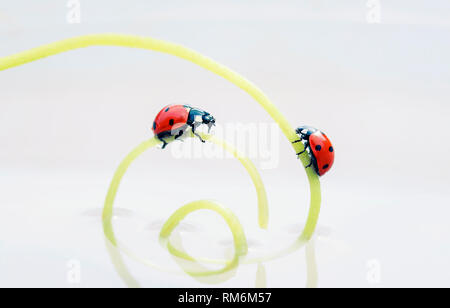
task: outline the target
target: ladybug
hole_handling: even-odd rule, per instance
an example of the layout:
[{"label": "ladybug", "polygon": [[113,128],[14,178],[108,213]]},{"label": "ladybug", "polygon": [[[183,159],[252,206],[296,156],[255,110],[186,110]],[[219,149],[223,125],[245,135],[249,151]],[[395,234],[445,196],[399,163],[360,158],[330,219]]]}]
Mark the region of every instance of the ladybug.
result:
[{"label": "ladybug", "polygon": [[299,156],[307,151],[311,159],[311,162],[306,168],[313,166],[316,172],[319,176],[322,176],[330,170],[333,165],[334,161],[334,149],[331,142],[324,132],[322,132],[315,128],[308,126],[300,126],[296,131],[300,138],[299,140],[292,142],[295,143],[302,142],[305,147],[304,151],[296,154]]},{"label": "ladybug", "polygon": [[170,105],[165,107],[159,112],[154,121],[152,129],[155,135],[163,144],[162,148],[164,149],[168,144],[166,138],[174,137],[178,139],[183,136],[188,128],[191,128],[193,134],[199,138],[203,142],[205,142],[200,135],[196,133],[196,129],[202,124],[206,124],[210,130],[215,124],[215,118],[209,113],[200,109],[192,107],[188,105]]}]

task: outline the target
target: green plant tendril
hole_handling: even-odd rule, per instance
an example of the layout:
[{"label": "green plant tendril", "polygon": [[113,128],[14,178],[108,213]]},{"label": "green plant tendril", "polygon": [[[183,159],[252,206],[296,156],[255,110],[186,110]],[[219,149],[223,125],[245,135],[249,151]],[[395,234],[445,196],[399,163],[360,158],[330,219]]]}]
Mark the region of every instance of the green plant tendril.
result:
[{"label": "green plant tendril", "polygon": [[[305,150],[302,143],[291,143],[299,138],[286,119],[261,90],[240,75],[220,64],[192,50],[177,44],[155,39],[129,35],[109,34],[98,34],[72,38],[49,44],[7,57],[0,58],[0,70],[4,70],[43,58],[67,51],[90,46],[117,46],[147,49],[171,54],[192,62],[230,81],[251,95],[269,114],[277,123],[293,147],[296,153]],[[321,196],[319,179],[313,169],[309,167],[306,171],[310,186],[310,192],[311,196],[309,214],[304,229],[296,242],[286,249],[271,255],[251,260],[246,260],[245,263],[258,263],[270,260],[294,251],[305,244],[313,235],[320,211]],[[104,233],[113,245],[117,246],[111,223],[114,199],[121,180],[131,162],[147,149],[158,143],[153,139],[141,144],[129,154],[119,167],[112,181],[105,203],[103,217]],[[267,228],[268,218],[268,212],[264,210],[259,202],[258,215],[260,227]],[[309,163],[309,157],[305,152],[300,158],[305,167]],[[258,187],[254,181],[259,200],[261,200],[263,186]],[[217,260],[197,259],[208,261],[212,263],[229,263],[229,261]],[[210,209],[218,211],[217,207],[210,205]],[[191,256],[181,255],[187,259],[193,259]],[[172,249],[173,254],[180,253]],[[238,232],[236,228],[234,234]],[[254,168],[253,164],[250,164]]]},{"label": "green plant tendril", "polygon": [[[172,253],[171,254],[172,258],[183,271],[183,273],[187,273],[189,275],[194,279],[204,284],[219,284],[229,280],[235,276],[237,272],[237,267],[232,267],[226,271],[222,271],[217,274],[208,275],[206,274],[197,275],[197,273],[207,272],[211,272],[211,269],[208,268],[203,264],[194,259],[188,260],[183,257],[178,257]],[[182,255],[187,254],[186,250],[183,244],[183,240],[179,230],[176,229],[170,237],[170,242],[177,250],[182,252],[181,256]],[[229,247],[226,252],[226,256],[233,256],[235,247]],[[230,257],[229,259],[231,260],[234,258]],[[195,273],[194,275],[191,273]]]},{"label": "green plant tendril", "polygon": [[213,270],[198,272],[186,271],[187,274],[195,276],[199,276],[203,275],[208,276],[221,274],[237,267],[241,258],[247,254],[248,250],[247,243],[243,228],[235,215],[228,209],[215,202],[204,200],[200,200],[188,204],[179,209],[167,220],[160,233],[160,241],[168,250],[173,256],[195,262],[197,261],[184,251],[178,249],[170,243],[169,238],[172,232],[183,218],[193,212],[199,210],[211,210],[219,214],[225,221],[233,234],[234,244],[234,258],[226,264],[221,270]]},{"label": "green plant tendril", "polygon": [[[167,220],[160,234],[161,240],[164,245],[172,255],[178,258],[197,263],[204,263],[225,265],[223,269],[218,271],[205,271],[197,272],[184,270],[191,276],[201,276],[216,275],[236,267],[238,263],[247,264],[261,263],[276,259],[292,253],[302,247],[307,242],[300,240],[296,240],[293,244],[282,250],[268,255],[251,259],[240,258],[244,256],[241,252],[247,249],[242,246],[238,248],[235,246],[235,257],[231,260],[203,258],[194,258],[186,253],[176,249],[167,241],[168,237],[167,233],[164,228],[168,228],[172,231],[174,227],[180,223],[189,212],[198,210],[197,206],[207,203],[209,207],[203,209],[209,209],[215,211],[220,215],[228,222],[233,221],[237,221],[232,213],[213,202],[201,200],[190,204],[187,208],[185,207],[182,212],[178,211]],[[119,247],[130,257],[148,266],[167,272],[174,272],[173,270],[159,266],[150,261],[137,256],[122,243],[117,243],[112,226],[113,208],[114,201],[120,184],[122,179],[132,162],[147,150],[161,143],[158,139],[152,138],[151,140],[145,141],[128,154],[119,166],[113,178],[107,195],[103,212],[103,220],[104,232],[106,236],[114,245]],[[239,160],[251,177],[257,193],[258,203],[258,216],[262,222],[268,222],[268,205],[266,191],[260,175],[251,160],[246,157],[231,145],[214,136],[200,133],[201,137],[206,140],[220,146],[226,150]],[[236,223],[228,224],[235,240],[241,238],[237,235],[242,233],[240,225]],[[238,246],[243,241],[235,241]]]},{"label": "green plant tendril", "polygon": [[[303,151],[304,147],[302,143],[292,143],[298,138],[293,128],[284,116],[260,89],[252,83],[237,73],[207,57],[193,50],[180,45],[165,41],[152,38],[132,35],[112,34],[95,34],[71,38],[41,46],[36,48],[6,57],[0,58],[0,71],[14,67],[43,58],[53,55],[72,50],[92,46],[116,46],[145,49],[152,50],[173,55],[192,62],[228,80],[245,91],[255,99],[269,114],[279,126],[293,147],[296,153]],[[316,226],[320,211],[321,198],[320,183],[319,178],[312,168],[307,168],[306,171],[310,186],[310,206],[308,215],[305,226],[299,238],[301,242],[308,241],[312,236]],[[299,157],[305,167],[309,164],[309,156],[305,153]]]},{"label": "green plant tendril", "polygon": [[[202,209],[212,210],[222,216],[228,225],[233,235],[235,242],[235,246],[234,257],[231,261],[227,260],[222,260],[225,265],[221,270],[214,271],[188,272],[189,275],[198,276],[216,275],[227,271],[234,268],[238,265],[240,260],[247,252],[247,243],[243,229],[237,218],[231,211],[212,201],[204,200],[189,203],[178,210],[169,218],[163,227],[160,234],[160,240],[162,244],[168,248],[169,252],[175,256],[191,261],[196,260],[187,254],[175,248],[169,241],[169,236],[178,224],[190,213]],[[162,143],[156,137],[142,143],[127,155],[116,170],[106,197],[103,213],[103,226],[105,235],[111,242],[115,246],[123,248],[126,253],[135,259],[134,254],[127,249],[121,244],[119,245],[114,234],[112,223],[114,201],[120,184],[122,179],[132,162],[147,150]],[[266,191],[261,178],[254,164],[246,157],[232,146],[216,137],[201,133],[200,134],[202,138],[217,145],[222,147],[239,160],[251,177],[257,193],[258,203],[258,215],[261,225],[267,225],[268,219],[268,205]],[[144,263],[156,268],[162,268],[146,260]]]}]

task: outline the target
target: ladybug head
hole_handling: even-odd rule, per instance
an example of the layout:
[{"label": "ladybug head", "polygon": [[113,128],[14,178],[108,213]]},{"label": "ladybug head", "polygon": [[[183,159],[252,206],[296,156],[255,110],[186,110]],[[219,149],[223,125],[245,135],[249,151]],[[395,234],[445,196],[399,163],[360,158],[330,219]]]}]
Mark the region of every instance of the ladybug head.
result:
[{"label": "ladybug head", "polygon": [[317,129],[313,127],[305,125],[301,126],[296,129],[296,132],[298,135],[309,136],[314,133],[317,132]]},{"label": "ladybug head", "polygon": [[211,130],[212,126],[213,126],[217,125],[214,123],[216,122],[214,117],[211,114],[207,113],[202,116],[203,125],[204,124],[208,125],[209,131]]}]

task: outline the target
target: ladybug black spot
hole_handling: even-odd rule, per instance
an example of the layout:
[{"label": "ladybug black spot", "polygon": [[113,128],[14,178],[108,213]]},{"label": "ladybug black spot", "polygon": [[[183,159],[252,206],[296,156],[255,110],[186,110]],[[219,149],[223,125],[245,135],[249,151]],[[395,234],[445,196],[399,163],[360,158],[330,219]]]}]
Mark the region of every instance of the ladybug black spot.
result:
[{"label": "ladybug black spot", "polygon": [[316,145],[315,149],[317,150],[315,151],[320,151],[322,149],[321,145]]},{"label": "ladybug black spot", "polygon": [[323,169],[328,169],[329,165],[327,164],[323,166]]},{"label": "ladybug black spot", "polygon": [[169,121],[169,125],[172,126],[174,125],[174,119],[170,119]]},{"label": "ladybug black spot", "polygon": [[170,107],[169,107],[164,111],[167,112],[170,110]]},{"label": "ladybug black spot", "polygon": [[334,152],[334,148],[332,147],[330,147],[329,150],[330,152]]},{"label": "ladybug black spot", "polygon": [[157,126],[156,122],[154,122],[153,125],[153,129],[155,130]]}]

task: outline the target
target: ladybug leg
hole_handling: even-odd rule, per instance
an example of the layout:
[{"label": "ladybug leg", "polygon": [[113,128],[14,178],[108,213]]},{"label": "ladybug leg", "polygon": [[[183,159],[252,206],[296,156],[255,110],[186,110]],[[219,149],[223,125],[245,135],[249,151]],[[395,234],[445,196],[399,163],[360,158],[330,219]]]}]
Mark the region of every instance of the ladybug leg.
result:
[{"label": "ladybug leg", "polygon": [[176,139],[177,139],[181,137],[184,133],[183,129],[182,131],[181,129],[178,134],[173,138]]},{"label": "ladybug leg", "polygon": [[292,144],[301,143],[299,142],[304,142],[306,139],[302,136],[300,136],[300,139],[293,141]]},{"label": "ladybug leg", "polygon": [[307,151],[307,149],[309,145],[309,140],[302,135],[300,135],[300,139],[298,140],[293,141],[292,144],[300,143],[301,142],[305,142],[304,145],[304,150],[298,153],[297,152],[297,156],[299,156]]},{"label": "ladybug leg", "polygon": [[299,156],[306,152],[307,152],[307,147],[304,147],[306,148],[302,151],[298,153],[297,152],[297,156]]},{"label": "ladybug leg", "polygon": [[168,144],[166,140],[162,138],[157,138],[163,143],[162,148],[163,149],[165,149]]},{"label": "ladybug leg", "polygon": [[297,156],[299,156],[306,152],[307,152],[307,150],[309,146],[309,142],[306,142],[304,145],[304,150],[298,153],[297,152]]},{"label": "ladybug leg", "polygon": [[305,169],[312,167],[314,167],[315,172],[320,176],[317,165],[317,162],[314,156],[310,156],[311,160],[308,166],[305,167]]},{"label": "ladybug leg", "polygon": [[203,143],[207,142],[203,139],[202,138],[200,135],[195,132],[194,131],[194,135],[198,137],[202,143]]},{"label": "ladybug leg", "polygon": [[196,133],[195,129],[196,131],[196,127],[195,123],[191,125],[192,131],[193,134],[199,138],[201,142],[205,143],[206,141],[202,139],[202,137],[197,133]]},{"label": "ladybug leg", "polygon": [[305,140],[308,141],[308,138],[304,137],[306,136],[301,133],[298,133],[298,134],[300,138],[301,139],[296,140],[292,142],[294,144],[305,141]]}]

